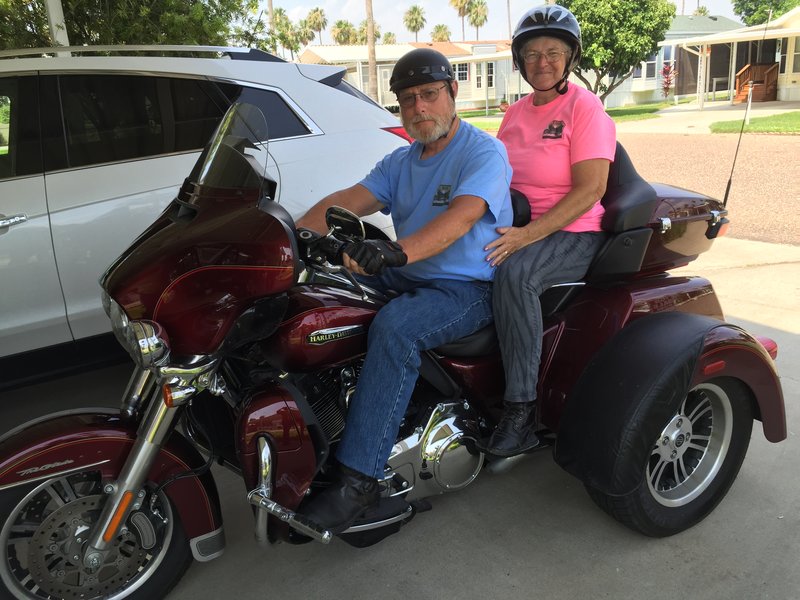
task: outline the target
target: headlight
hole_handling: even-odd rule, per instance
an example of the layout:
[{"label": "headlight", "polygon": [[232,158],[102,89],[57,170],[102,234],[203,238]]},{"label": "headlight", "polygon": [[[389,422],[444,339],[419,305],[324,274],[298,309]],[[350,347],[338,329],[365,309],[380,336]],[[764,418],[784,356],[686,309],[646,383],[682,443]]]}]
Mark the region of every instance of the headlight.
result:
[{"label": "headlight", "polygon": [[145,320],[130,321],[120,305],[104,292],[102,297],[104,308],[110,319],[113,333],[118,341],[129,354],[137,365],[143,368],[148,368],[162,364],[168,360],[169,354],[169,340],[167,334],[159,324],[153,321]]}]

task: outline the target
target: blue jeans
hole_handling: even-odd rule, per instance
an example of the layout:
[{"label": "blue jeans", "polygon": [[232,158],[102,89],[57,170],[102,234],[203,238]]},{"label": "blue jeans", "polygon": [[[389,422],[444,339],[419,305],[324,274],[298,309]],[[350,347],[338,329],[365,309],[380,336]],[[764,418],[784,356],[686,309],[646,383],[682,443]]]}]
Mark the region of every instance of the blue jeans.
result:
[{"label": "blue jeans", "polygon": [[367,354],[355,393],[351,399],[344,433],[337,451],[337,459],[345,465],[371,477],[381,478],[417,380],[421,362],[420,353],[468,335],[492,322],[492,286],[490,282],[437,279],[423,282],[410,281],[392,268],[380,276],[358,278],[365,284],[380,291],[394,290],[400,294],[380,309],[369,329]]}]

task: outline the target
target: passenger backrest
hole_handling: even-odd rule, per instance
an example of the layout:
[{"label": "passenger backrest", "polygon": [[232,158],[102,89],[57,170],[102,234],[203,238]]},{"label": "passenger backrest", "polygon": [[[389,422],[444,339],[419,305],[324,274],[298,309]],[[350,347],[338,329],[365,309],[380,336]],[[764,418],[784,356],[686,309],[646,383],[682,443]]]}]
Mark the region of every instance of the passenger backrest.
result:
[{"label": "passenger backrest", "polygon": [[617,141],[614,161],[610,166],[606,190],[601,202],[605,210],[601,225],[604,231],[611,233],[617,233],[627,230],[645,226],[650,220],[658,200],[655,190],[637,173],[627,153],[621,144]]},{"label": "passenger backrest", "polygon": [[653,187],[644,180],[636,171],[627,153],[619,142],[617,142],[615,159],[610,168],[606,191],[601,201],[605,211],[601,224],[602,229],[611,235],[597,254],[585,277],[586,282],[598,282],[618,279],[638,272],[640,268],[653,231],[648,225],[658,202],[658,197]]}]

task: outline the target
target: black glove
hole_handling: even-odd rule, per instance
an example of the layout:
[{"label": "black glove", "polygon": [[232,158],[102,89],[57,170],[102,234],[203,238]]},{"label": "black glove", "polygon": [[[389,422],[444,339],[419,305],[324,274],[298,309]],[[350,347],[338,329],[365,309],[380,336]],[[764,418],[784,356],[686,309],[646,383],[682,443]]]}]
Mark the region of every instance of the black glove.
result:
[{"label": "black glove", "polygon": [[398,267],[407,265],[408,257],[397,243],[391,241],[377,240],[366,240],[348,244],[344,251],[351,259],[358,263],[361,268],[369,275],[379,274],[385,267]]}]

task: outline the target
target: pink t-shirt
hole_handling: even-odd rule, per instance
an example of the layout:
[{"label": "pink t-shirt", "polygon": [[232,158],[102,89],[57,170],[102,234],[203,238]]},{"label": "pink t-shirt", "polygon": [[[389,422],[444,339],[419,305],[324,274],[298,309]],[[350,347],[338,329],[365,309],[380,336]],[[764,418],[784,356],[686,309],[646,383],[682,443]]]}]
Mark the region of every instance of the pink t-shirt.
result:
[{"label": "pink t-shirt", "polygon": [[[534,106],[530,95],[509,106],[496,136],[506,145],[513,173],[511,186],[526,195],[531,206],[532,219],[538,218],[566,195],[572,187],[571,166],[581,161],[602,158],[613,162],[616,146],[615,124],[605,112],[599,98],[591,92],[570,82],[567,93],[544,105]],[[599,231],[604,210],[599,200],[592,208],[563,229],[572,232]]]}]

